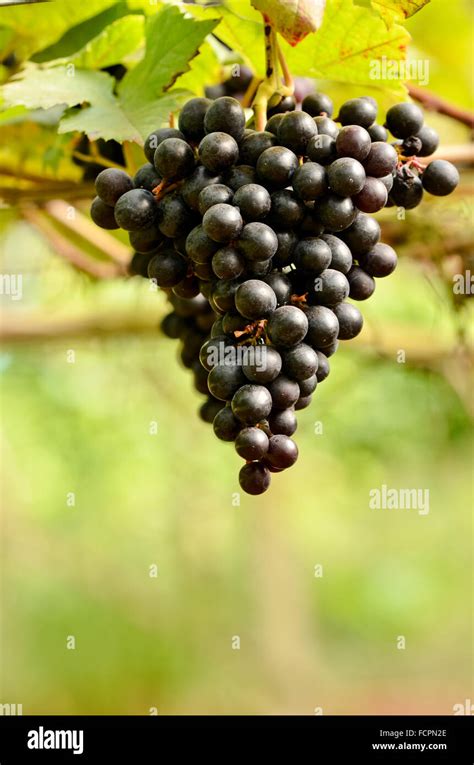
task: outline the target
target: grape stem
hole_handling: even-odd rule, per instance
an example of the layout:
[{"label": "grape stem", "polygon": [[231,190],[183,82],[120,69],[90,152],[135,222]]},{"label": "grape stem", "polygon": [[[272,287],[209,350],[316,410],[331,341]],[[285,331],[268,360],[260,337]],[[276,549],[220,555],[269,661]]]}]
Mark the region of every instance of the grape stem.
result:
[{"label": "grape stem", "polygon": [[446,101],[434,93],[416,85],[408,84],[408,92],[411,97],[419,102],[428,110],[435,111],[451,118],[466,125],[474,130],[474,114],[468,110],[462,109]]},{"label": "grape stem", "polygon": [[[267,119],[267,109],[269,104],[278,103],[281,97],[292,95],[294,91],[293,82],[285,61],[278,45],[277,34],[267,17],[263,14],[264,22],[265,56],[265,78],[258,87],[252,106],[254,110],[256,129],[260,131],[264,130]],[[282,67],[285,84],[281,83],[279,75],[279,63]]]}]

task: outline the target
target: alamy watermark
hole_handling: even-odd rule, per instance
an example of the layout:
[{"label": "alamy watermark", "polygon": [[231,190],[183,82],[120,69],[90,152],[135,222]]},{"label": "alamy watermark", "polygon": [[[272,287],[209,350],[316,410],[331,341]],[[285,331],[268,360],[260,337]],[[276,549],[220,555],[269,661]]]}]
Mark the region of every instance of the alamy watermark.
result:
[{"label": "alamy watermark", "polygon": [[0,294],[1,296],[5,295],[10,297],[14,301],[22,300],[23,294],[23,279],[22,274],[0,274]]},{"label": "alamy watermark", "polygon": [[241,345],[226,345],[226,343],[221,341],[215,345],[211,344],[207,350],[207,361],[210,367],[219,366],[253,366],[259,372],[265,371],[267,367],[267,345],[251,345],[247,346]]},{"label": "alamy watermark", "polygon": [[383,80],[387,81],[397,80],[404,81],[409,80],[416,81],[419,85],[426,86],[429,82],[429,75],[430,63],[428,59],[417,59],[410,61],[388,59],[385,55],[378,59],[374,59],[370,61],[369,68],[369,78],[373,80]]},{"label": "alamy watermark", "polygon": [[413,488],[399,488],[401,489],[390,488],[384,484],[379,488],[374,488],[369,491],[369,509],[376,509],[401,510],[416,510],[420,516],[429,514],[429,489]]}]

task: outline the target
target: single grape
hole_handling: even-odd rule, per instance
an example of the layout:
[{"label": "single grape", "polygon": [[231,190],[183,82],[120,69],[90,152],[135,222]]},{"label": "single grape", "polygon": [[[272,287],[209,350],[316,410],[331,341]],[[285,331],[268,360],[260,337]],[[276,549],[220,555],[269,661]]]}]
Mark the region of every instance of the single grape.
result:
[{"label": "single grape", "polygon": [[276,137],[273,133],[266,131],[261,132],[254,132],[244,138],[240,146],[240,160],[243,164],[250,165],[255,165],[259,157],[266,149],[276,145]]},{"label": "single grape", "polygon": [[294,173],[298,167],[298,160],[295,154],[287,148],[280,146],[275,146],[264,150],[259,157],[257,163],[257,175],[268,185],[274,189],[284,188],[290,184]]},{"label": "single grape", "polygon": [[277,136],[279,126],[284,116],[284,113],[279,113],[271,116],[268,120],[265,126],[265,132],[269,132],[274,135]]},{"label": "single grape", "polygon": [[271,286],[260,280],[255,279],[251,279],[241,284],[236,291],[235,300],[235,304],[238,311],[244,318],[255,320],[269,316],[277,308],[277,298]]},{"label": "single grape", "polygon": [[229,364],[221,364],[216,366],[209,372],[208,381],[208,387],[211,394],[216,398],[223,401],[230,401],[234,395],[245,383],[246,379],[240,366]]},{"label": "single grape", "polygon": [[366,213],[374,213],[382,209],[386,204],[388,197],[388,193],[385,185],[379,178],[367,177],[363,187],[358,194],[353,197],[353,201],[358,209]]},{"label": "single grape", "polygon": [[396,168],[398,159],[397,153],[393,146],[384,142],[379,141],[372,143],[369,153],[364,161],[365,170],[367,175],[378,178],[393,172]]},{"label": "single grape", "polygon": [[298,457],[298,449],[296,444],[290,437],[283,435],[275,435],[270,438],[266,457],[269,463],[274,467],[285,469],[293,465],[296,461]]},{"label": "single grape", "polygon": [[236,439],[235,444],[235,448],[238,455],[249,461],[260,460],[265,456],[268,450],[269,442],[269,438],[261,428],[255,427],[246,427],[241,430]]},{"label": "single grape", "polygon": [[308,201],[316,200],[327,192],[328,185],[326,177],[326,171],[321,165],[314,162],[307,162],[296,169],[293,178],[292,183],[294,191],[301,200]]},{"label": "single grape", "polygon": [[198,143],[203,137],[205,132],[204,127],[204,120],[207,110],[212,103],[211,99],[200,97],[196,97],[188,101],[183,107],[180,113],[178,123],[179,130],[183,133],[187,140],[193,143]]},{"label": "single grape", "polygon": [[308,306],[306,310],[306,314],[308,321],[308,332],[306,337],[306,341],[311,347],[316,349],[330,345],[338,337],[339,327],[337,319],[335,315],[331,309],[324,306]]},{"label": "single grape", "polygon": [[299,398],[294,407],[295,411],[299,411],[308,407],[309,407],[312,402],[312,395],[310,395],[303,397],[303,396]]},{"label": "single grape", "polygon": [[439,144],[439,137],[436,131],[432,128],[426,125],[423,125],[416,135],[421,141],[421,148],[417,156],[424,157],[429,156],[435,152]]},{"label": "single grape", "polygon": [[239,286],[238,282],[234,280],[219,280],[216,284],[212,292],[212,299],[217,309],[223,313],[235,310],[235,294]]},{"label": "single grape", "polygon": [[286,189],[273,192],[271,196],[271,210],[267,221],[276,229],[291,229],[299,224],[303,219],[305,212],[305,208],[301,200],[299,200],[293,191]]},{"label": "single grape", "polygon": [[242,490],[251,495],[258,495],[264,493],[270,485],[271,479],[270,470],[258,461],[254,462],[249,462],[242,467],[239,474],[239,482]]},{"label": "single grape", "polygon": [[363,323],[363,316],[357,307],[350,303],[344,302],[335,306],[333,309],[339,323],[339,328],[338,339],[343,340],[349,340],[357,336],[362,329]]},{"label": "single grape", "polygon": [[256,183],[258,182],[256,171],[254,167],[249,165],[236,165],[230,169],[226,177],[226,184],[234,191],[236,191],[243,186]]},{"label": "single grape", "polygon": [[418,155],[422,148],[422,142],[420,138],[416,136],[410,136],[405,138],[401,144],[402,152],[404,156],[410,157]]},{"label": "single grape", "polygon": [[320,133],[309,140],[306,151],[308,158],[313,162],[323,165],[327,165],[334,161],[337,157],[336,143],[334,138],[324,133]]},{"label": "single grape", "polygon": [[249,222],[243,228],[238,243],[238,247],[246,259],[253,261],[267,260],[273,257],[278,247],[278,240],[275,232],[266,224],[259,222]]},{"label": "single grape", "polygon": [[299,382],[308,378],[316,373],[318,365],[318,358],[316,353],[312,347],[305,343],[301,343],[287,350],[283,354],[283,363],[284,373],[289,377]]},{"label": "single grape", "polygon": [[335,121],[325,116],[318,116],[314,118],[317,129],[319,135],[323,134],[329,136],[335,140],[339,133],[339,128]]},{"label": "single grape", "polygon": [[318,383],[322,382],[328,377],[330,370],[330,366],[326,356],[322,351],[317,350],[318,360],[318,369],[316,375]]},{"label": "single grape", "polygon": [[146,228],[131,232],[129,234],[130,246],[139,253],[150,253],[157,249],[165,240],[158,228],[156,224]]},{"label": "single grape", "polygon": [[371,216],[360,212],[354,222],[345,230],[339,235],[347,245],[355,258],[375,245],[380,240],[380,226],[377,220]]},{"label": "single grape", "polygon": [[294,250],[294,262],[296,266],[306,272],[314,274],[320,273],[329,267],[332,257],[330,247],[323,239],[315,237],[311,237],[299,241]]},{"label": "single grape", "polygon": [[335,194],[330,194],[322,199],[317,209],[317,213],[319,220],[326,229],[333,232],[341,231],[349,227],[353,222],[357,215],[357,211],[350,197],[341,197]]},{"label": "single grape", "polygon": [[377,123],[373,123],[367,130],[372,141],[373,142],[382,142],[387,141],[388,136],[388,132],[384,126]]},{"label": "single grape", "polygon": [[230,188],[223,184],[214,184],[204,188],[199,194],[198,207],[200,213],[203,217],[207,210],[214,205],[222,203],[227,204],[231,204],[233,197],[233,192]]},{"label": "single grape", "polygon": [[177,284],[186,276],[187,270],[187,263],[185,259],[173,250],[166,250],[153,257],[150,261],[148,268],[148,274],[149,278],[155,280],[158,286],[164,288],[169,288],[173,287]]},{"label": "single grape", "polygon": [[193,228],[195,221],[195,217],[190,211],[184,203],[180,195],[176,193],[165,195],[157,204],[159,229],[167,237],[173,238],[188,232]]},{"label": "single grape", "polygon": [[95,180],[95,185],[96,193],[104,203],[113,207],[121,196],[135,187],[132,179],[125,171],[114,168],[106,168],[99,173]]},{"label": "single grape", "polygon": [[416,176],[409,171],[397,173],[395,176],[390,194],[390,200],[396,205],[408,209],[413,209],[419,205],[423,196],[423,188],[422,181]]},{"label": "single grape", "polygon": [[184,136],[181,131],[174,128],[164,127],[152,132],[145,141],[144,146],[144,153],[149,163],[153,165],[155,152],[161,142],[168,138],[178,138],[184,140]]},{"label": "single grape", "polygon": [[343,197],[351,196],[361,191],[364,185],[366,178],[366,174],[363,166],[358,160],[348,157],[341,157],[333,162],[327,169],[327,175],[330,189],[334,193]]},{"label": "single grape", "polygon": [[215,100],[209,107],[206,112],[204,119],[204,127],[206,133],[219,132],[227,133],[231,136],[238,142],[244,138],[245,126],[245,113],[240,103],[235,98],[224,96]]},{"label": "single grape", "polygon": [[368,299],[373,293],[375,289],[375,280],[361,268],[357,266],[353,266],[347,275],[347,278],[350,286],[350,290],[349,294],[350,298],[359,301]]},{"label": "single grape", "polygon": [[[303,380],[299,382],[300,392],[300,397],[306,397],[311,395],[316,390],[318,382],[317,378],[316,373],[310,377]],[[288,436],[292,434],[287,433]],[[318,353],[316,350],[316,356]]]},{"label": "single grape", "polygon": [[97,196],[92,202],[90,210],[90,214],[93,222],[101,228],[111,230],[120,228],[115,218],[114,208],[106,204]]},{"label": "single grape", "polygon": [[270,211],[272,202],[270,195],[266,188],[258,184],[251,183],[241,186],[235,193],[233,199],[233,204],[239,208],[244,220],[248,222],[262,220]]},{"label": "single grape", "polygon": [[274,345],[284,347],[290,347],[297,344],[303,340],[308,330],[308,321],[303,311],[297,307],[288,305],[279,307],[275,310],[268,320],[267,327],[267,334]]},{"label": "single grape", "polygon": [[210,238],[206,233],[202,225],[200,224],[191,230],[186,239],[186,253],[191,259],[197,263],[209,263],[212,259],[214,254],[219,248],[219,244]]},{"label": "single grape", "polygon": [[223,402],[217,400],[210,396],[206,400],[201,406],[199,410],[199,415],[202,420],[207,423],[211,424],[218,413],[224,407]]},{"label": "single grape", "polygon": [[226,243],[237,238],[242,230],[243,224],[242,218],[238,209],[230,204],[221,203],[211,206],[205,213],[202,220],[203,229],[210,238],[219,243]]},{"label": "single grape", "polygon": [[270,413],[272,406],[272,398],[268,389],[261,385],[249,384],[245,384],[236,391],[232,399],[232,410],[235,416],[243,423],[247,425],[255,425],[267,417]]},{"label": "single grape", "polygon": [[320,349],[320,350],[325,351],[324,352],[327,358],[335,354],[338,349],[339,345],[339,340],[335,340],[333,343]]},{"label": "single grape", "polygon": [[239,152],[237,141],[232,136],[222,132],[210,132],[200,142],[198,150],[200,160],[206,169],[213,173],[221,172],[228,169],[237,161]]},{"label": "single grape", "polygon": [[411,135],[415,135],[421,130],[423,123],[423,114],[420,108],[413,103],[400,103],[390,108],[386,115],[386,126],[395,138],[405,138]]},{"label": "single grape", "polygon": [[283,375],[279,375],[273,382],[268,385],[268,389],[271,395],[274,410],[284,410],[294,406],[300,395],[300,389],[298,383],[294,380],[288,378]]},{"label": "single grape", "polygon": [[279,376],[282,366],[282,360],[281,356],[275,348],[266,345],[248,346],[248,353],[243,362],[242,367],[245,375],[250,382],[261,384],[263,385],[271,382]]},{"label": "single grape", "polygon": [[218,250],[214,255],[212,259],[212,268],[215,275],[220,279],[234,279],[239,277],[245,269],[245,261],[237,249],[229,245]]},{"label": "single grape", "polygon": [[158,173],[164,178],[178,180],[184,178],[192,173],[195,165],[194,153],[187,142],[179,138],[168,138],[160,143],[154,154],[154,165]]},{"label": "single grape", "polygon": [[157,215],[157,206],[155,198],[151,192],[143,189],[132,189],[121,196],[115,207],[115,218],[117,225],[128,231],[134,231],[148,227],[154,223]]},{"label": "single grape", "polygon": [[377,115],[377,106],[372,101],[367,98],[353,98],[342,104],[339,113],[338,120],[343,126],[352,125],[358,125],[362,127],[367,128],[371,126],[375,120]]},{"label": "single grape", "polygon": [[280,410],[273,410],[268,419],[270,429],[273,434],[282,434],[288,436],[290,436],[294,434],[297,428],[297,421],[294,412],[291,408]]},{"label": "single grape", "polygon": [[459,174],[455,166],[449,162],[444,160],[433,160],[426,168],[423,173],[422,178],[423,188],[432,195],[439,196],[444,196],[452,193],[459,183]]},{"label": "single grape", "polygon": [[386,244],[380,242],[359,257],[359,265],[371,276],[381,278],[389,275],[395,270],[397,263],[397,255],[393,248]]},{"label": "single grape", "polygon": [[332,269],[327,269],[314,279],[314,292],[312,297],[316,303],[326,306],[332,306],[346,299],[349,293],[349,284],[346,276],[339,271]]},{"label": "single grape", "polygon": [[134,177],[133,181],[135,188],[143,188],[151,192],[162,180],[152,163],[146,163],[138,169]]},{"label": "single grape", "polygon": [[365,160],[369,153],[372,144],[369,133],[363,127],[356,125],[351,125],[341,128],[336,138],[336,148],[340,157],[351,157],[361,162]]},{"label": "single grape", "polygon": [[284,274],[278,272],[274,272],[264,277],[263,281],[273,289],[277,299],[277,307],[285,304],[290,300],[291,292],[291,283],[288,277]]},{"label": "single grape", "polygon": [[213,430],[218,439],[228,442],[235,441],[239,433],[241,426],[240,422],[235,417],[230,406],[228,405],[222,407],[222,402],[218,402],[221,403],[221,408],[216,414],[213,420]]},{"label": "single grape", "polygon": [[352,254],[347,244],[338,237],[331,234],[322,234],[321,239],[329,246],[331,253],[331,260],[327,267],[337,270],[344,274],[347,273],[352,265]]},{"label": "single grape", "polygon": [[309,140],[317,134],[317,129],[316,124],[310,115],[302,111],[287,112],[279,125],[277,137],[280,144],[291,150],[296,154],[304,154]]},{"label": "single grape", "polygon": [[311,93],[304,98],[302,104],[302,110],[313,117],[325,114],[329,117],[331,117],[333,112],[333,103],[329,96],[322,93]]}]

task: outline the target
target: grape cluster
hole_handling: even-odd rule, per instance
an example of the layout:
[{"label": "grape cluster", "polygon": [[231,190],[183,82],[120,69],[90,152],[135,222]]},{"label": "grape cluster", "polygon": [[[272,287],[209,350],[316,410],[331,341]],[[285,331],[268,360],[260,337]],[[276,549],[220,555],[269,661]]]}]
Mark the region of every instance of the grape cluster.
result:
[{"label": "grape cluster", "polygon": [[327,95],[313,92],[304,99],[301,110],[278,111],[268,119],[264,132],[248,127],[241,104],[233,97],[193,98],[182,108],[177,128],[159,128],[145,140],[144,151],[147,161],[132,178],[119,169],[104,169],[96,179],[97,198],[92,203],[91,216],[100,227],[127,229],[134,252],[130,272],[150,278],[167,293],[172,309],[161,324],[164,334],[181,342],[181,362],[193,372],[195,388],[207,397],[199,413],[220,440],[234,442],[237,454],[245,460],[238,477],[243,491],[258,495],[268,488],[272,474],[293,466],[299,454],[293,436],[297,427],[296,412],[309,406],[316,388],[329,374],[329,358],[336,352],[339,342],[354,338],[362,330],[363,315],[352,301],[365,301],[375,290],[376,280],[392,274],[398,261],[394,249],[380,241],[380,226],[372,214],[390,204],[411,208],[420,203],[424,190],[440,196],[451,192],[459,182],[455,167],[439,159],[424,167],[418,159],[431,154],[439,144],[435,132],[424,125],[421,111],[413,103],[402,103],[388,110],[385,125],[376,122],[377,106],[371,97],[347,100],[333,120],[333,104]]}]

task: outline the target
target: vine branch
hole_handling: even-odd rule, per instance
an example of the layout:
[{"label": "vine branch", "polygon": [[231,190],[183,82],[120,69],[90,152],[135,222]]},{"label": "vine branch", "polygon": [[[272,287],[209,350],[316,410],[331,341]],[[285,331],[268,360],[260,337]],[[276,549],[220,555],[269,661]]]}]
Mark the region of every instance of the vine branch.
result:
[{"label": "vine branch", "polygon": [[468,110],[463,109],[452,104],[434,93],[414,84],[408,84],[408,91],[410,96],[419,102],[428,110],[435,111],[450,117],[461,123],[466,125],[474,130],[474,114]]}]

